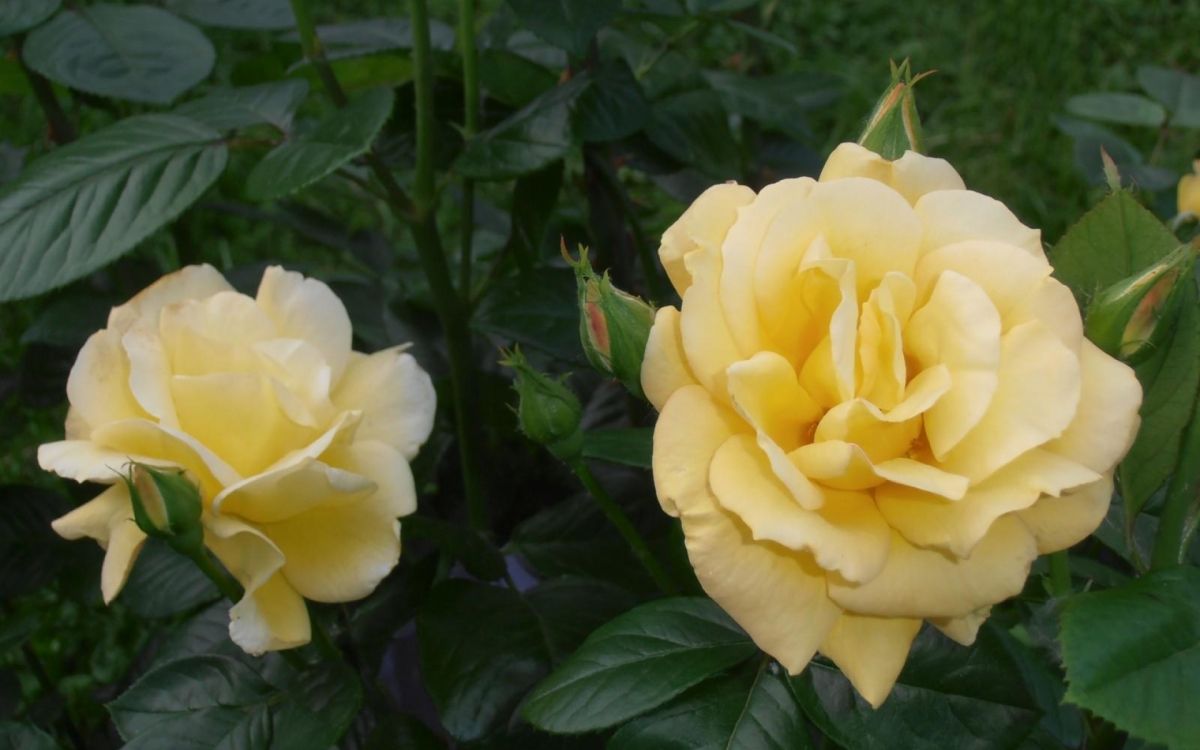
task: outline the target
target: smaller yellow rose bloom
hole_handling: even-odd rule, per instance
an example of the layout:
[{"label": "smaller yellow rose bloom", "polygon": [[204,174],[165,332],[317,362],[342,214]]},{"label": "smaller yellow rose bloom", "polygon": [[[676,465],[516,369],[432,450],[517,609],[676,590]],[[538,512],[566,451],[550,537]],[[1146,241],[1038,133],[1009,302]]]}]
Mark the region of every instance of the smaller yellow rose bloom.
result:
[{"label": "smaller yellow rose bloom", "polygon": [[200,264],[169,274],[111,312],[106,327],[92,335],[82,348],[68,378],[66,439],[39,447],[39,465],[66,478],[111,485],[102,495],[53,522],[54,529],[67,539],[93,537],[106,549],[100,584],[106,603],[119,593],[147,536],[134,520],[129,487],[118,472],[130,464],[181,469],[199,489],[204,544],[242,585],[245,596],[231,608],[230,638],[251,655],[308,643],[311,629],[305,601],[341,602],[364,598],[397,564],[400,552],[399,518],[415,510],[415,491],[409,463],[431,432],[436,396],[429,377],[402,346],[367,355],[352,351],[351,324],[344,305],[324,283],[278,267],[267,268],[255,297],[238,294],[214,268]]},{"label": "smaller yellow rose bloom", "polygon": [[1193,173],[1182,176],[1178,182],[1177,191],[1177,214],[1182,215],[1200,216],[1200,159],[1193,161]]}]

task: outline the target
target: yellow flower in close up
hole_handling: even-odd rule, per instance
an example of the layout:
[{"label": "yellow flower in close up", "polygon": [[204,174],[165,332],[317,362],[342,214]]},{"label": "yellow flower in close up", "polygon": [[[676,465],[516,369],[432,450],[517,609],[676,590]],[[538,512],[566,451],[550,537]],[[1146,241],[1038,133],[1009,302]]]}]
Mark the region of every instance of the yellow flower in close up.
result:
[{"label": "yellow flower in close up", "polygon": [[409,463],[431,431],[436,397],[429,376],[399,347],[367,355],[352,351],[351,324],[343,304],[325,284],[276,267],[266,269],[255,298],[236,292],[214,268],[202,264],[166,276],[111,312],[106,327],[89,337],[69,374],[66,439],[39,447],[40,466],[70,479],[110,484],[102,495],[53,522],[56,532],[68,538],[93,537],[107,550],[100,580],[106,602],[118,594],[146,537],[133,520],[128,487],[119,476],[130,462],[183,468],[200,489],[204,543],[246,590],[243,598],[231,608],[230,637],[252,654],[302,645],[311,639],[305,600],[340,602],[365,597],[396,565],[400,552],[398,518],[415,510],[415,491]]},{"label": "yellow flower in close up", "polygon": [[1114,469],[1137,433],[1141,389],[1132,371],[1083,338],[1080,314],[1069,290],[1051,277],[1038,232],[1022,225],[1002,203],[968,190],[949,163],[910,152],[892,162],[854,144],[842,144],[830,157],[819,179],[788,179],[755,192],[733,183],[711,187],[664,234],[659,255],[683,304],[658,310],[641,373],[645,394],[661,412],[654,433],[653,474],[662,508],[681,519],[692,566],[706,591],[770,654],[795,675],[819,651],[838,665],[862,696],[877,707],[888,696],[924,619],[964,645],[971,643],[993,605],[1020,592],[1035,556],[1072,546],[1096,529],[1109,507]]},{"label": "yellow flower in close up", "polygon": [[1193,164],[1193,173],[1183,175],[1180,179],[1177,186],[1177,213],[1181,215],[1186,214],[1200,217],[1200,160],[1195,160]]}]

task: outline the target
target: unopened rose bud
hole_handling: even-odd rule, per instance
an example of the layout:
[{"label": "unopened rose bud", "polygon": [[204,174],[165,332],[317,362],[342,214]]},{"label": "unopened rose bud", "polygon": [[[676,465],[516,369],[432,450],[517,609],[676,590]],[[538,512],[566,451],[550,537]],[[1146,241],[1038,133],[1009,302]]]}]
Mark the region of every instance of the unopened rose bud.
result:
[{"label": "unopened rose bud", "polygon": [[521,430],[531,440],[546,447],[555,456],[564,460],[572,460],[582,453],[582,433],[580,429],[582,408],[577,398],[561,379],[554,379],[534,369],[519,350],[514,350],[500,362],[516,371],[514,387],[518,395],[517,416]]},{"label": "unopened rose bud", "polygon": [[203,532],[201,523],[202,505],[198,488],[179,470],[157,468],[134,462],[126,479],[135,521],[147,535],[164,539],[174,548],[186,554],[203,550]]},{"label": "unopened rose bud", "polygon": [[1191,245],[1183,245],[1148,268],[1101,291],[1093,300],[1088,309],[1085,326],[1088,337],[1104,351],[1132,364],[1143,361],[1158,348],[1169,334],[1171,324],[1178,307],[1179,293],[1185,284],[1191,283],[1196,251]]},{"label": "unopened rose bud", "polygon": [[644,301],[614,286],[606,273],[602,276],[596,274],[588,260],[586,248],[581,248],[579,261],[572,260],[563,247],[563,253],[575,270],[580,314],[580,337],[583,350],[590,364],[596,369],[621,381],[630,392],[639,397],[644,397],[641,387],[641,368],[649,332],[654,320],[654,308]]},{"label": "unopened rose bud", "polygon": [[921,152],[923,139],[921,125],[913,91],[915,84],[933,71],[913,76],[907,59],[898,65],[892,65],[892,83],[878,101],[857,143],[875,152],[887,159],[892,160],[899,158],[907,151]]}]

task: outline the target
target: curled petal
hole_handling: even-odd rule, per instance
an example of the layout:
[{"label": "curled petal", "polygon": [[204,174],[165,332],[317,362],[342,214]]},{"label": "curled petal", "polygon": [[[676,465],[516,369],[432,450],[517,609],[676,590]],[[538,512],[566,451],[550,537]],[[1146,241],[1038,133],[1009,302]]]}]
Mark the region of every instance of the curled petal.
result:
[{"label": "curled petal", "polygon": [[1058,497],[1049,496],[1041,498],[1037,503],[1017,514],[1033,533],[1039,554],[1048,554],[1073,546],[1084,539],[1096,530],[1106,516],[1113,494],[1113,479],[1110,473],[1093,483]]},{"label": "curled petal", "polygon": [[353,354],[345,373],[333,392],[333,403],[340,409],[362,412],[362,421],[356,434],[358,439],[382,441],[396,448],[406,459],[411,460],[431,433],[436,409],[436,394],[430,377],[417,363],[415,359],[400,348],[393,348],[370,355]]},{"label": "curled petal", "polygon": [[660,411],[673,393],[679,389],[697,382],[688,365],[681,338],[679,310],[673,307],[662,307],[656,313],[655,320],[648,337],[646,350],[641,372],[641,385],[648,400]]},{"label": "curled petal", "polygon": [[1072,421],[1058,438],[1046,444],[1046,449],[1074,460],[1099,473],[1108,472],[1129,449],[1140,425],[1138,413],[1142,398],[1141,387],[1132,369],[1104,353],[1086,339],[1080,349],[1081,385],[1079,404]]},{"label": "curled petal", "polygon": [[990,197],[968,190],[948,190],[927,193],[916,202],[915,210],[923,226],[922,251],[927,252],[943,246],[967,240],[995,240],[1018,247],[1034,257],[1044,259],[1040,232],[1023,225],[1004,204]]},{"label": "curled petal", "polygon": [[849,612],[844,612],[821,644],[820,652],[834,661],[856,689],[874,708],[878,708],[889,695],[903,667],[912,643],[921,628],[921,619],[865,616]]},{"label": "curled petal", "polygon": [[67,394],[77,423],[90,429],[113,421],[147,416],[129,388],[130,373],[129,362],[121,345],[121,336],[116,331],[105,329],[96,332],[88,338],[78,355],[67,379]]},{"label": "curled petal", "polygon": [[744,425],[733,412],[717,404],[701,386],[687,386],[676,391],[664,406],[656,424],[653,437],[652,466],[657,496],[665,512],[677,517],[693,503],[708,495],[708,467],[717,449],[733,434],[745,431]]},{"label": "curled petal", "polygon": [[133,520],[128,490],[123,483],[116,483],[95,498],[52,522],[52,528],[61,536],[67,539],[77,539],[87,537],[95,539],[106,552],[101,574],[101,590],[106,604],[112,601],[123,587],[146,537]]},{"label": "curled petal", "polygon": [[682,297],[692,283],[691,271],[686,266],[684,260],[689,254],[698,249],[714,255],[718,253],[727,233],[736,220],[738,209],[754,200],[754,190],[731,182],[711,187],[701,194],[676,222],[664,232],[659,252],[660,260],[678,294]]},{"label": "curled petal", "polygon": [[121,333],[140,320],[155,321],[163,308],[185,300],[202,299],[221,292],[233,291],[233,289],[219,272],[208,264],[189,266],[162,277],[122,305],[113,308],[109,315],[107,327]]},{"label": "curled petal", "polygon": [[256,297],[257,303],[274,322],[280,337],[300,339],[312,344],[323,354],[335,380],[341,376],[351,352],[352,332],[350,319],[341,300],[322,282],[272,265],[264,272]]}]

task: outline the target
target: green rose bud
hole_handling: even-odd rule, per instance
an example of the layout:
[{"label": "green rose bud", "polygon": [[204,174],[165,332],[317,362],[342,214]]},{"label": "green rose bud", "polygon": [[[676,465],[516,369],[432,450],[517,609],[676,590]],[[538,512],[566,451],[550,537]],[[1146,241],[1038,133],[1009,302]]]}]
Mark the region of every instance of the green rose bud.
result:
[{"label": "green rose bud", "polygon": [[1192,280],[1196,251],[1191,245],[1183,245],[1148,268],[1103,290],[1094,298],[1089,306],[1085,322],[1086,335],[1102,350],[1131,364],[1145,361],[1169,336],[1172,322],[1177,311],[1180,290]]},{"label": "green rose bud", "polygon": [[135,523],[149,536],[165,539],[173,548],[185,554],[191,555],[203,551],[203,532],[201,524],[202,505],[198,488],[185,475],[181,470],[157,468],[134,462],[128,475],[123,477],[129,489]]},{"label": "green rose bud", "polygon": [[917,110],[912,87],[932,71],[913,76],[907,59],[898,65],[892,64],[892,83],[878,101],[857,143],[890,160],[897,159],[909,150],[921,153],[923,137],[920,120]]},{"label": "green rose bud", "polygon": [[554,379],[534,369],[519,350],[513,350],[500,363],[517,371],[514,387],[518,395],[517,416],[521,430],[531,440],[546,447],[555,456],[565,461],[573,460],[581,455],[583,436],[580,428],[582,408],[577,398],[561,379]]},{"label": "green rose bud", "polygon": [[642,362],[650,329],[654,319],[654,308],[644,301],[615,287],[606,272],[603,276],[597,275],[589,262],[586,248],[581,248],[579,261],[572,260],[563,245],[562,252],[575,271],[579,303],[581,345],[590,364],[599,371],[616,378],[634,395],[644,398],[640,383]]}]

